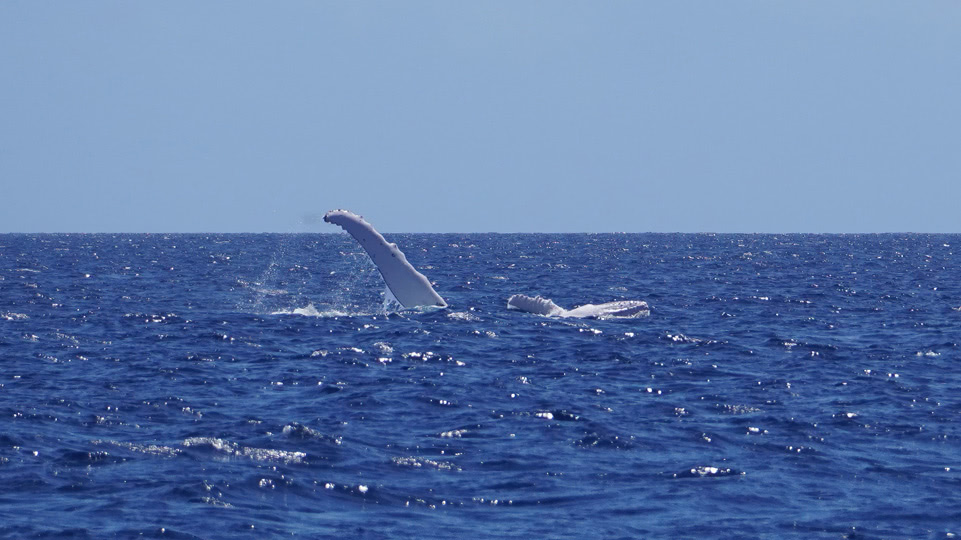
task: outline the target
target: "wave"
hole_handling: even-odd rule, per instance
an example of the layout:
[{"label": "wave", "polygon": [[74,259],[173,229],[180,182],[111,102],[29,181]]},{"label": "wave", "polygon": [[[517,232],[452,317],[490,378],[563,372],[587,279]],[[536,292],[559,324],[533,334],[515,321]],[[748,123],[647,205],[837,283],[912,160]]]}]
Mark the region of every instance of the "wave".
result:
[{"label": "wave", "polygon": [[182,444],[185,448],[196,447],[209,449],[219,454],[246,458],[256,461],[278,461],[298,464],[303,463],[307,455],[303,452],[251,447],[246,447],[230,441],[213,437],[191,437],[184,440]]}]

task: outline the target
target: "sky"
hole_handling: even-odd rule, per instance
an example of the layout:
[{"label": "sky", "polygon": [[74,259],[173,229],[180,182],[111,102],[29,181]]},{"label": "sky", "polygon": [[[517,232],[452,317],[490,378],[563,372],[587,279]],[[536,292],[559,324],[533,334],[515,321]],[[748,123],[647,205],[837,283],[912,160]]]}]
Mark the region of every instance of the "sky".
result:
[{"label": "sky", "polygon": [[337,232],[319,219],[327,209],[346,208],[363,215],[383,232],[961,232],[961,1],[563,1],[405,2],[283,1],[60,1],[6,0],[0,3],[0,232]]}]

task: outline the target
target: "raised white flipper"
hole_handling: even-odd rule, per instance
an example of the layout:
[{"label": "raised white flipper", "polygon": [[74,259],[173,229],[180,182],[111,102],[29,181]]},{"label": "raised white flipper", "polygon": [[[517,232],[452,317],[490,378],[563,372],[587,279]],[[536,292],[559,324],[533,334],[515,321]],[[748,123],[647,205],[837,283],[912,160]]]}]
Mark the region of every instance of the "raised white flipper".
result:
[{"label": "raised white flipper", "polygon": [[377,267],[390,291],[401,305],[406,308],[422,306],[430,306],[447,307],[446,301],[435,292],[428,279],[410,264],[401,250],[394,244],[387,242],[382,235],[360,216],[344,210],[332,210],[325,214],[324,221],[341,227],[357,240]]}]

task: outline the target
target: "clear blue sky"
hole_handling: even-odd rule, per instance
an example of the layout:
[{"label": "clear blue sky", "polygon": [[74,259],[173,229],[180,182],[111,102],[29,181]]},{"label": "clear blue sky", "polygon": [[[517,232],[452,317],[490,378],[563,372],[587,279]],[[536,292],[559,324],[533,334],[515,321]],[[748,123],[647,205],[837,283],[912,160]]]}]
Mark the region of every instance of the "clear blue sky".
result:
[{"label": "clear blue sky", "polygon": [[0,6],[0,232],[270,232],[338,230],[318,220],[328,208],[350,208],[388,232],[668,231],[765,232],[961,232],[961,1],[819,1],[399,2],[97,1],[93,2],[6,0]]}]

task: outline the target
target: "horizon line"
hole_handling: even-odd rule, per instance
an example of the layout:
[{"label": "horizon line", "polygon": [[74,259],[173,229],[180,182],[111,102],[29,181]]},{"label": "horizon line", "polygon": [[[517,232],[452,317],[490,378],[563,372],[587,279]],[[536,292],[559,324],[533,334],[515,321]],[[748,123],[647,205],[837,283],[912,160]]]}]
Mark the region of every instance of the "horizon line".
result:
[{"label": "horizon line", "polygon": [[[723,231],[568,231],[477,231],[473,232],[455,231],[436,232],[414,231],[388,231],[381,234],[471,234],[504,235],[522,234],[545,235],[621,234],[698,235],[862,235],[961,235],[961,232],[899,231],[834,231],[812,232],[790,231],[771,232]],[[346,231],[232,231],[228,232],[224,231],[143,231],[139,232],[127,231],[10,231],[0,233],[0,235],[252,235],[259,234],[296,235],[300,234],[323,235],[347,235]]]}]

